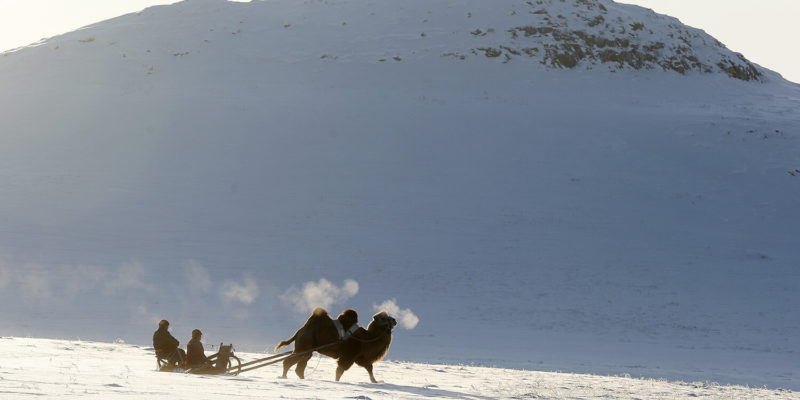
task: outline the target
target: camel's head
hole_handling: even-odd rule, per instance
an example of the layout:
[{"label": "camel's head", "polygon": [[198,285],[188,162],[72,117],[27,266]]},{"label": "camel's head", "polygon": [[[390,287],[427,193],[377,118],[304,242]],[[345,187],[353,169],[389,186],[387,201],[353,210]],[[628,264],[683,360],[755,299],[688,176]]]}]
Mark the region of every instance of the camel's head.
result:
[{"label": "camel's head", "polygon": [[385,331],[388,333],[392,332],[393,327],[397,325],[397,321],[393,317],[389,316],[386,311],[381,311],[373,316],[373,320],[368,328],[374,328]]}]

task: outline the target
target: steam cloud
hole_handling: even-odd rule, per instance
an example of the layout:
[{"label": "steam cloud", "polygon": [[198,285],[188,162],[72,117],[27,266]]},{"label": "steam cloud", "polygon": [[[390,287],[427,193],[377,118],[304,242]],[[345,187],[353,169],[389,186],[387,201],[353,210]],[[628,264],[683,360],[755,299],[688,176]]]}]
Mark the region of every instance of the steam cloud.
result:
[{"label": "steam cloud", "polygon": [[117,271],[117,273],[106,282],[105,293],[107,294],[111,294],[126,290],[137,290],[152,291],[155,289],[150,284],[146,283],[144,277],[147,274],[144,268],[139,262],[133,261],[131,262],[123,263]]},{"label": "steam cloud", "polygon": [[186,273],[188,285],[194,290],[198,290],[205,293],[209,292],[212,286],[212,281],[207,269],[200,263],[194,260],[189,260],[185,265],[184,269]]},{"label": "steam cloud", "polygon": [[17,278],[20,288],[25,296],[30,298],[49,299],[53,297],[52,286],[51,286],[48,272],[41,264],[30,263],[25,265]]},{"label": "steam cloud", "polygon": [[240,283],[232,281],[226,281],[223,285],[220,295],[222,299],[229,302],[232,301],[237,301],[247,305],[252,304],[259,295],[260,291],[257,283],[254,279],[246,278],[243,283]]},{"label": "steam cloud", "polygon": [[[49,265],[33,262],[17,265],[13,265],[0,257],[0,292],[11,291],[16,292],[21,298],[44,307],[58,302],[68,306],[74,302],[83,302],[90,296],[95,299],[105,295],[105,303],[114,304],[116,298],[125,298],[126,304],[134,303],[129,306],[130,318],[137,323],[148,323],[157,322],[161,317],[148,308],[148,300],[152,298],[152,294],[163,288],[155,279],[154,273],[152,269],[135,260],[119,264],[115,267],[106,267],[87,265]],[[230,280],[222,283],[218,295],[224,302],[250,305],[254,303],[261,293],[257,280],[245,277],[240,280]],[[209,270],[199,262],[194,260],[188,260],[183,263],[184,281],[199,294],[210,293],[214,286]],[[246,312],[237,307],[239,314]]]},{"label": "steam cloud", "polygon": [[3,289],[7,285],[11,278],[11,273],[10,268],[6,262],[0,257],[0,289]]},{"label": "steam cloud", "polygon": [[56,298],[60,301],[68,300],[76,296],[101,290],[107,295],[114,295],[126,290],[154,291],[154,287],[145,281],[146,269],[139,263],[134,261],[122,264],[116,271],[110,272],[103,268],[87,265],[70,265],[50,266],[32,262],[27,263],[21,266],[12,266],[0,258],[0,288],[4,288],[13,282],[23,297],[30,299],[51,300]]},{"label": "steam cloud", "polygon": [[294,286],[292,286],[280,297],[286,302],[293,306],[296,311],[301,312],[310,312],[317,306],[328,309],[331,305],[341,303],[356,295],[359,290],[359,285],[357,281],[347,278],[339,288],[323,277],[317,282],[306,282],[301,290]]},{"label": "steam cloud", "polygon": [[145,323],[154,325],[160,320],[159,316],[149,311],[145,305],[140,304],[140,305],[133,307],[131,313],[133,321],[139,323]]},{"label": "steam cloud", "polygon": [[396,298],[395,299],[387,300],[380,304],[373,305],[374,310],[377,312],[384,310],[388,312],[390,316],[394,317],[398,320],[400,325],[407,330],[411,330],[415,328],[419,322],[419,318],[409,309],[400,309],[396,302]]},{"label": "steam cloud", "polygon": [[60,277],[58,286],[62,287],[65,295],[68,297],[73,297],[85,293],[93,291],[97,287],[102,284],[104,280],[108,279],[108,273],[98,267],[85,265],[80,265],[76,266],[66,266],[62,268],[64,275]]}]

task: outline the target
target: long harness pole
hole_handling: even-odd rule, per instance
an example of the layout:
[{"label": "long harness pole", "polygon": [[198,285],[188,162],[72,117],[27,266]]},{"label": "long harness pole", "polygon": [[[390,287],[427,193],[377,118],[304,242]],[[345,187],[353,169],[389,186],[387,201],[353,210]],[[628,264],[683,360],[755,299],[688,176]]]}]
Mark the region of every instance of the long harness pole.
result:
[{"label": "long harness pole", "polygon": [[[234,375],[275,364],[291,357],[303,355],[342,343],[345,340],[339,340],[334,342],[304,351],[296,353],[293,351],[289,351],[277,354],[245,363],[235,368],[229,368],[226,372],[230,372],[234,370],[238,370]],[[242,367],[249,367],[247,368],[240,368]]]}]

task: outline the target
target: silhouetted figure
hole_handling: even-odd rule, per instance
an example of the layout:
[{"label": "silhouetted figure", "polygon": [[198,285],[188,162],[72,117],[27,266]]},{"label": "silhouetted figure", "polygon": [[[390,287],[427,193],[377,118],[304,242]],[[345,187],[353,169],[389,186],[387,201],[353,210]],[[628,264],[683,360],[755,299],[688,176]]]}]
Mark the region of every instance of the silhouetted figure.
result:
[{"label": "silhouetted figure", "polygon": [[186,353],[181,349],[179,347],[179,341],[176,339],[168,332],[169,322],[165,320],[160,320],[158,329],[153,336],[153,346],[159,359],[167,360],[168,363],[174,367],[183,367],[183,363],[186,357]]},{"label": "silhouetted figure", "polygon": [[187,359],[186,363],[188,368],[196,368],[211,365],[208,359],[205,355],[203,346],[201,341],[202,333],[199,329],[194,329],[192,332],[192,338],[187,345]]}]

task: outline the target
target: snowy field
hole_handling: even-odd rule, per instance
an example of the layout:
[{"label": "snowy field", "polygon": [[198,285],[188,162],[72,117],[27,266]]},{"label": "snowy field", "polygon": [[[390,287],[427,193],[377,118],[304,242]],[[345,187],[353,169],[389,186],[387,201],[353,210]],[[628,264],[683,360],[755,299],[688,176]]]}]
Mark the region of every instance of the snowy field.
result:
[{"label": "snowy field", "polygon": [[[262,352],[290,336],[318,305],[337,315],[344,307],[357,309],[363,325],[376,310],[387,308],[399,321],[388,359],[375,368],[384,385],[368,385],[364,371],[348,371],[343,384],[331,384],[333,367],[324,359],[310,381],[278,380],[270,369],[236,379],[153,374],[154,362],[145,347],[4,339],[1,385],[53,394],[91,391],[148,393],[150,382],[177,396],[199,389],[193,382],[223,382],[226,390],[286,392],[288,397],[327,396],[326,388],[347,388],[341,397],[590,397],[727,396],[733,397],[788,396],[800,388],[800,87],[763,68],[752,82],[733,78],[729,61],[743,60],[702,31],[642,8],[601,0],[441,0],[278,0],[242,2],[191,0],[125,15],[0,55],[0,335],[149,345],[158,320],[169,319],[172,333],[185,345],[193,328],[201,328],[208,343],[234,343],[240,351]],[[661,62],[675,62],[674,69],[639,69],[601,60],[610,48]],[[774,391],[663,382],[658,379],[765,387]],[[652,379],[603,378],[521,371],[557,371]],[[578,44],[584,59],[548,53],[545,49],[575,50]],[[578,62],[573,68],[552,66],[553,59]],[[113,363],[105,355],[120,353],[127,362]],[[694,61],[707,66],[677,72]]]},{"label": "snowy field", "polygon": [[[347,371],[339,383],[332,379],[336,367],[333,360],[315,355],[309,363],[307,379],[301,381],[292,374],[286,379],[280,379],[280,366],[276,365],[244,373],[239,376],[206,376],[156,371],[152,348],[124,344],[0,337],[0,398],[7,399],[54,398],[143,399],[304,399],[449,399],[472,400],[495,399],[686,399],[691,398],[724,399],[796,399],[800,396],[797,392],[722,385],[706,382],[671,382],[659,380],[529,371],[495,368],[439,365],[386,361],[378,363],[375,368],[379,384],[370,384],[366,372],[357,366]],[[236,353],[243,361],[265,357],[261,354]]]}]

